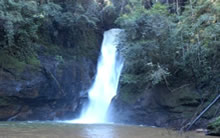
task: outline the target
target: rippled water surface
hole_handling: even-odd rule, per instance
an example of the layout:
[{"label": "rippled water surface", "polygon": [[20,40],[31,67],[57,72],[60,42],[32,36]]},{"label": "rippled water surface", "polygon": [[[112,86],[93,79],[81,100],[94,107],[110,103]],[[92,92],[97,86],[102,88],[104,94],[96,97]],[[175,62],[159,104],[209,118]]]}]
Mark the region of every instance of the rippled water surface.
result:
[{"label": "rippled water surface", "polygon": [[116,125],[105,125],[101,124],[96,125],[92,124],[91,125],[71,124],[60,123],[46,122],[1,122],[0,125],[0,138],[218,138],[216,137],[205,136],[205,135],[200,133],[192,132],[181,134],[177,132],[166,129],[157,128],[143,127],[134,126]]}]

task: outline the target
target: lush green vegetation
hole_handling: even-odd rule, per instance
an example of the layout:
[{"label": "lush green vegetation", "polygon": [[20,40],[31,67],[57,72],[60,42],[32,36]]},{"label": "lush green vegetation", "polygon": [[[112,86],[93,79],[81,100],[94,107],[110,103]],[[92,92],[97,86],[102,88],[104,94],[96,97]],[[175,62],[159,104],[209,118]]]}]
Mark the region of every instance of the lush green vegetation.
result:
[{"label": "lush green vegetation", "polygon": [[198,89],[208,86],[215,92],[219,82],[220,66],[220,6],[220,2],[216,0],[197,0],[188,1],[181,12],[173,13],[169,12],[169,5],[154,2],[151,9],[147,9],[145,8],[142,1],[131,0],[129,4],[124,7],[128,9],[116,21],[121,27],[125,29],[126,35],[123,36],[123,41],[119,49],[126,59],[124,72],[121,79],[122,87],[123,89],[125,85],[130,88],[125,90],[135,92],[142,92],[144,88],[162,84],[166,85],[170,90],[185,84],[191,83],[195,84]]},{"label": "lush green vegetation", "polygon": [[[0,71],[6,71],[13,75],[17,75],[25,70],[27,66],[37,68],[41,66],[40,59],[49,58],[55,60],[60,63],[64,63],[69,60],[86,59],[91,59],[96,63],[98,56],[100,43],[102,38],[103,31],[118,26],[126,31],[121,36],[121,42],[119,49],[125,60],[124,70],[120,82],[120,90],[123,94],[121,99],[127,99],[131,102],[136,102],[137,98],[145,89],[160,86],[166,86],[171,92],[186,85],[190,84],[203,93],[207,92],[211,101],[219,90],[220,74],[220,0],[180,0],[176,2],[170,2],[166,0],[111,0],[111,2],[106,0],[0,0]],[[189,95],[190,92],[180,91],[182,93]],[[4,99],[0,102],[8,101]]]},{"label": "lush green vegetation", "polygon": [[78,1],[73,0],[67,1],[53,0],[49,1],[45,0],[40,0],[36,1],[30,0],[19,1],[15,0],[2,0],[0,3],[0,66],[9,69],[15,69],[22,71],[27,63],[36,66],[40,66],[39,55],[54,56],[57,61],[64,62],[64,59],[75,59],[83,57],[91,58],[96,61],[98,53],[98,45],[100,41],[97,37],[97,35],[101,36],[104,29],[107,29],[115,26],[114,21],[120,27],[125,29],[126,35],[122,36],[122,41],[120,49],[126,60],[124,70],[121,81],[121,85],[127,85],[130,91],[134,92],[133,89],[142,92],[146,86],[151,87],[160,84],[166,85],[171,90],[185,84],[191,83],[195,84],[197,88],[202,88],[208,86],[214,90],[219,82],[220,58],[219,49],[220,41],[220,2],[216,0],[181,0],[187,3],[180,5],[175,3],[169,4],[162,4],[153,0],[112,0],[112,3],[103,0],[89,1],[84,0]]},{"label": "lush green vegetation", "polygon": [[220,117],[217,118],[212,122],[208,125],[208,129],[210,130],[209,134],[214,135],[220,135]]},{"label": "lush green vegetation", "polygon": [[103,19],[105,14],[111,17],[113,9],[109,8],[108,4],[103,1],[77,1],[73,0],[67,1],[52,0],[54,1],[40,0],[35,1],[33,0],[16,1],[18,0],[2,0],[0,3],[0,52],[1,50],[0,63],[1,67],[13,69],[18,68],[21,72],[26,64],[32,64],[35,66],[40,66],[39,55],[59,57],[58,61],[62,58],[73,59],[84,57],[90,58],[96,61],[98,55],[100,39],[102,34]]},{"label": "lush green vegetation", "polygon": [[[208,106],[213,99],[218,95],[220,89],[219,85],[220,79],[220,1],[216,0],[181,0],[173,2],[160,0],[126,0],[125,4],[119,6],[120,12],[120,16],[115,22],[126,31],[121,36],[122,41],[118,49],[125,58],[125,63],[120,82],[119,96],[122,101],[132,105],[140,101],[149,92],[150,95],[153,90],[157,95],[160,88],[163,88],[165,95],[170,91],[171,95],[161,102],[167,101],[169,103],[164,105],[171,105],[171,112],[174,111],[180,112],[182,117],[187,119],[191,119]],[[209,119],[219,115],[218,108],[218,104],[209,110],[203,117]],[[211,124],[209,128],[213,130],[213,134],[219,134],[219,118],[215,122]],[[186,111],[192,107],[194,111]],[[180,105],[187,105],[185,107]],[[176,106],[178,108],[172,108]]]},{"label": "lush green vegetation", "polygon": [[26,60],[29,55],[33,55],[33,50],[35,47],[33,43],[37,41],[38,37],[37,32],[39,27],[41,23],[41,17],[38,9],[37,8],[37,3],[33,1],[27,1],[26,3],[20,2],[15,2],[11,0],[4,0],[0,2],[0,28],[1,32],[0,37],[1,37],[0,44],[0,50],[16,59],[23,61]]}]

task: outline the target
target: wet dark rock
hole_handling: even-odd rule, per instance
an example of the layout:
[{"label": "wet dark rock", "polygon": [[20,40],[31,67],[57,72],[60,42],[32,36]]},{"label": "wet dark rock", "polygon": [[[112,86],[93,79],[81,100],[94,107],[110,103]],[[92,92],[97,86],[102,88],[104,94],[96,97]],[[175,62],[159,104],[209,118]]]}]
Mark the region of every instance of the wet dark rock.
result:
[{"label": "wet dark rock", "polygon": [[95,14],[99,12],[96,4],[93,0],[89,1],[66,1],[56,0],[48,2],[48,0],[26,1],[13,1],[8,0],[0,2],[2,15],[0,21],[0,109],[0,120],[43,120],[68,119],[76,117],[79,113],[83,104],[87,102],[87,92],[94,78],[96,70],[96,66],[101,44],[103,31],[99,25],[99,16]]},{"label": "wet dark rock", "polygon": [[90,87],[93,77],[95,73],[95,69],[96,65],[92,61],[87,59],[83,59],[79,61],[69,61],[61,64],[54,59],[45,57],[39,57],[42,58],[41,63],[42,66],[36,70],[34,70],[28,67],[17,77],[7,72],[2,71],[0,79],[0,109],[1,113],[0,116],[0,120],[44,120],[63,119],[72,118],[76,116],[82,106],[80,100],[86,97],[81,93],[86,93],[86,90]]},{"label": "wet dark rock", "polygon": [[[112,122],[127,123],[136,124],[141,125],[139,124],[150,126],[165,127],[169,127],[179,129],[185,126],[199,113],[207,106],[210,101],[205,102],[202,105],[201,97],[193,85],[189,85],[171,92],[164,86],[157,86],[157,87],[145,90],[142,94],[134,94],[129,97],[129,94],[123,95],[127,92],[120,91],[118,95],[113,100],[111,105],[111,109],[112,117],[110,118]],[[200,119],[193,127],[194,128],[202,127],[206,127],[208,123],[208,120],[212,118],[218,112],[212,112],[217,110],[219,106],[214,106],[211,110]]]},{"label": "wet dark rock", "polygon": [[95,70],[96,65],[89,60],[83,59],[79,61],[69,61],[61,64],[55,60],[44,57],[42,61],[42,67],[37,70],[32,70],[27,67],[24,72],[22,72],[18,79],[9,73],[5,72],[1,72],[0,91],[0,120],[47,120],[60,119],[73,118],[80,111],[81,97],[84,98],[86,97],[80,93],[85,93],[90,86],[94,76]]}]

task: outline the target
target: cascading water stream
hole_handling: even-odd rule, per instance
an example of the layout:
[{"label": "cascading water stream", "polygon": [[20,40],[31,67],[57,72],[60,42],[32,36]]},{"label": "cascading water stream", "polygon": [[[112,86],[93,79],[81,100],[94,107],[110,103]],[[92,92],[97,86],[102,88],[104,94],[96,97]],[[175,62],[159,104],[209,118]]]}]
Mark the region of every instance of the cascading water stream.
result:
[{"label": "cascading water stream", "polygon": [[119,55],[117,54],[117,50],[116,46],[117,46],[119,42],[119,38],[118,36],[121,31],[120,29],[112,29],[110,30],[105,32],[104,35],[104,39],[102,43],[101,54],[99,58],[96,77],[94,82],[88,93],[89,95],[89,103],[88,107],[83,110],[80,116],[80,118],[72,121],[74,123],[107,123],[107,111],[109,106],[112,99],[116,94],[119,79],[121,71],[123,66],[123,62]]}]

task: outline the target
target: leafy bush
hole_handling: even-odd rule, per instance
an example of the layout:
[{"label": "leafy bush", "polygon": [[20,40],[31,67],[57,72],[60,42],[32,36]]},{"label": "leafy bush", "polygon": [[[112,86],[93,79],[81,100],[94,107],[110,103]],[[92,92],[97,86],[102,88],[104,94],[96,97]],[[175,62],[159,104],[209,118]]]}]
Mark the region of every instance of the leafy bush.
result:
[{"label": "leafy bush", "polygon": [[[135,80],[138,84],[143,83],[151,82],[155,84],[163,80],[163,78],[167,76],[169,71],[163,70],[168,67],[166,63],[172,63],[174,54],[170,55],[170,51],[174,51],[175,47],[171,47],[169,44],[169,39],[168,35],[170,34],[173,27],[173,23],[166,18],[168,18],[167,13],[165,6],[159,4],[155,4],[151,10],[147,10],[142,7],[128,14],[121,16],[123,17],[118,18],[117,23],[124,27],[127,35],[121,38],[126,40],[121,44],[119,49],[122,53],[126,59],[125,67],[124,71],[125,75],[130,77],[122,77],[125,82],[126,82],[125,78]],[[128,82],[135,82],[130,80]]]},{"label": "leafy bush", "polygon": [[0,49],[5,51],[6,52],[10,55],[19,60],[26,60],[26,57],[34,55],[33,54],[33,49],[34,51],[33,43],[37,41],[38,39],[37,31],[41,23],[41,18],[37,15],[39,15],[37,4],[35,1],[26,1],[25,3],[21,1],[8,0],[4,0],[0,2],[0,24],[2,33],[1,34],[3,39],[1,39],[0,44]]},{"label": "leafy bush", "polygon": [[[47,53],[54,53],[60,55],[60,53],[65,54],[60,51],[64,51],[67,49],[68,54],[71,50],[71,55],[82,55],[92,49],[97,48],[97,44],[98,40],[93,36],[97,29],[97,25],[100,21],[100,16],[98,11],[99,7],[93,0],[89,1],[62,1],[56,0],[48,2],[49,1],[42,1],[26,0],[22,1],[12,0],[2,0],[0,3],[0,50],[19,61],[24,62],[28,64],[32,63],[36,65],[40,64],[37,58],[37,51],[40,51],[40,47],[45,46],[46,50],[44,51]],[[46,52],[51,50],[53,52]],[[91,42],[87,41],[91,40]],[[42,53],[42,51],[38,53]]]},{"label": "leafy bush", "polygon": [[176,87],[175,84],[190,83],[195,83],[198,88],[208,84],[212,80],[217,80],[219,77],[220,62],[219,53],[219,40],[220,36],[219,11],[220,6],[218,1],[210,1],[200,0],[193,3],[193,6],[189,5],[186,5],[185,10],[181,15],[169,14],[166,6],[156,2],[151,9],[147,10],[141,5],[136,8],[132,9],[130,13],[126,13],[120,16],[115,22],[125,29],[125,35],[121,36],[122,41],[119,47],[119,49],[126,60],[124,69],[121,80],[122,86],[126,85],[130,85],[134,86],[134,84],[145,87],[148,86],[152,86],[158,84],[165,84],[170,87]]}]

